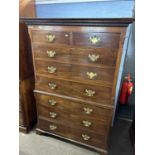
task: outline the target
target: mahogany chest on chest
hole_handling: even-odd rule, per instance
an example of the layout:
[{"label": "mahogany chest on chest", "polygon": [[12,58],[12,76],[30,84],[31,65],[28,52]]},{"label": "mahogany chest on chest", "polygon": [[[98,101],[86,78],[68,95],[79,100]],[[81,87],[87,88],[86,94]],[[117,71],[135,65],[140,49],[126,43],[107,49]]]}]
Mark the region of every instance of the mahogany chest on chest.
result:
[{"label": "mahogany chest on chest", "polygon": [[111,124],[112,117],[114,106],[115,91],[122,52],[127,26],[131,21],[126,19],[122,20],[117,19],[100,20],[60,19],[42,20],[40,19],[35,21],[31,20],[28,21],[28,28],[31,41],[35,79],[35,89],[34,91],[37,107],[38,118],[37,133],[45,133],[68,140],[99,151],[103,154],[107,154],[107,143],[109,131]]}]

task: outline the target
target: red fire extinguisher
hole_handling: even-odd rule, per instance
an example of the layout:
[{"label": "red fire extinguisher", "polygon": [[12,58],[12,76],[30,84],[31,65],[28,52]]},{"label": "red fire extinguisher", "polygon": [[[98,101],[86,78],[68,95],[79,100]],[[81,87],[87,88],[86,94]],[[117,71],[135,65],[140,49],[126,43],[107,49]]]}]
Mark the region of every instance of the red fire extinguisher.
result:
[{"label": "red fire extinguisher", "polygon": [[122,104],[127,104],[128,98],[131,94],[133,89],[133,83],[131,81],[131,77],[129,72],[127,77],[126,75],[124,82],[123,80],[123,82],[120,95],[119,102]]}]

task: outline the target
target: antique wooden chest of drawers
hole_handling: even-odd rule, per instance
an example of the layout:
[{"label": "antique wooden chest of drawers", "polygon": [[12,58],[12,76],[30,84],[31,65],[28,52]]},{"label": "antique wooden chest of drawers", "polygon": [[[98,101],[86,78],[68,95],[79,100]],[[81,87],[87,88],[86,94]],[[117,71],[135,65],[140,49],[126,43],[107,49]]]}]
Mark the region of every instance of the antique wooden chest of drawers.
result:
[{"label": "antique wooden chest of drawers", "polygon": [[35,88],[34,92],[37,105],[38,118],[37,133],[44,133],[68,140],[96,150],[103,154],[107,154],[107,142],[113,113],[115,93],[117,79],[124,41],[126,36],[126,30],[128,25],[131,21],[127,19],[122,20],[116,19],[110,19],[102,20],[94,19],[90,20],[82,19],[40,19],[32,20],[27,20],[32,49],[34,70],[35,70]]}]

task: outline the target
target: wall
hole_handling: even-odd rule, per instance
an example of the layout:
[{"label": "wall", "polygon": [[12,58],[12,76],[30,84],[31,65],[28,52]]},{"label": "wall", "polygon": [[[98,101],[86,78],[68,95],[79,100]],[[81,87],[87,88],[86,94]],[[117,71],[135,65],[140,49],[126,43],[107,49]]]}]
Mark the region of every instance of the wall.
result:
[{"label": "wall", "polygon": [[92,2],[74,3],[67,3],[43,4],[38,4],[36,9],[36,13],[38,17],[51,18],[129,18],[133,16],[133,10],[134,2],[132,1],[110,1],[102,2],[104,1],[100,2]]},{"label": "wall", "polygon": [[[81,2],[79,3],[86,2],[92,2],[103,1],[101,2],[106,1],[121,1],[119,0],[36,0],[36,3],[39,4],[46,4],[59,3],[74,3]],[[123,0],[126,1],[131,1],[129,0]]]}]

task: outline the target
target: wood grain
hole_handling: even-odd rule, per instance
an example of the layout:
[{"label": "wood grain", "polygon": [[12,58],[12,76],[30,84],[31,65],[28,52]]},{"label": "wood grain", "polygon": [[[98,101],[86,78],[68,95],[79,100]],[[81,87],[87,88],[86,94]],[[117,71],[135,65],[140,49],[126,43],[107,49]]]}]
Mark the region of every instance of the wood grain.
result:
[{"label": "wood grain", "polygon": [[[40,90],[51,93],[60,94],[77,98],[83,99],[85,100],[97,102],[104,103],[107,101],[108,104],[111,98],[111,90],[110,88],[102,87],[97,87],[93,85],[80,84],[66,81],[53,79],[51,78],[46,78],[38,76],[36,78],[35,88],[36,90]],[[87,96],[86,93],[86,89],[95,91],[95,94],[92,96]],[[56,88],[55,89],[51,89],[49,86],[49,82],[50,83],[56,84]]]},{"label": "wood grain", "polygon": [[[51,31],[39,30],[41,31],[34,30],[36,31],[32,31],[32,36],[31,38],[32,42],[39,42],[43,43],[56,44],[70,44],[70,38],[69,36],[70,34],[63,32],[55,31]],[[51,35],[55,36],[55,39],[51,42],[48,41],[47,36],[47,35]],[[68,35],[68,37],[65,36]]]},{"label": "wood grain", "polygon": [[23,22],[20,22],[19,25],[19,129],[25,133],[27,133],[32,127],[36,122],[36,116],[37,118],[36,109],[35,101],[33,93],[34,85],[34,73],[32,59],[31,47],[30,40],[29,38],[27,25]]},{"label": "wood grain", "polygon": [[[81,129],[84,129],[89,131],[93,131],[95,133],[100,133],[100,134],[105,136],[110,125],[108,121],[109,117],[108,116],[105,118],[100,118],[100,120],[96,121],[96,118],[84,116],[80,116],[80,111],[79,114],[75,115],[77,114],[65,112],[56,108],[55,109],[51,109],[38,105],[37,109],[38,111],[38,117],[40,117],[48,120],[49,121],[54,123],[55,121],[56,123],[58,122],[65,125],[66,123],[67,125],[68,126],[73,127]],[[89,127],[85,127],[83,124],[83,121],[87,121],[92,123],[91,124]],[[56,117],[55,118],[51,118],[50,116],[50,112],[52,113],[56,113]],[[101,120],[103,121],[100,121]]]},{"label": "wood grain", "polygon": [[[91,67],[67,64],[65,63],[56,63],[52,61],[36,60],[35,59],[35,63],[36,73],[45,74],[49,76],[50,77],[58,77],[66,79],[70,79],[77,80],[82,82],[83,81],[87,81],[93,84],[94,83],[106,83],[110,85],[112,85],[114,73],[114,69],[112,68],[103,68]],[[87,74],[87,72],[91,72],[97,75],[92,79],[91,80]],[[51,66],[57,69],[56,70],[54,73],[49,73],[48,71],[48,67],[52,67]]]},{"label": "wood grain", "polygon": [[[80,116],[86,116],[87,118],[91,118],[93,117],[97,119],[95,120],[99,120],[102,121],[105,117],[107,120],[107,117],[112,115],[112,110],[111,108],[107,108],[107,106],[103,107],[100,107],[95,104],[83,103],[63,98],[54,96],[52,95],[48,95],[39,93],[35,93],[35,97],[36,97],[37,104],[41,105],[50,109],[55,109],[55,108],[62,111],[63,110],[65,112],[72,113],[78,115],[80,112]],[[92,114],[86,114],[84,110],[84,108],[88,108],[94,110],[90,113]],[[56,105],[55,106],[51,106],[49,103],[49,100],[53,100],[56,101]]]},{"label": "wood grain", "polygon": [[20,83],[20,103],[19,103],[21,107],[21,110],[19,111],[20,115],[19,113],[19,119],[20,123],[19,124],[20,126],[24,126],[26,130],[27,133],[36,122],[37,113],[36,112],[36,105],[33,93],[34,85],[34,78],[32,75],[32,77],[25,79],[27,80],[22,80]]},{"label": "wood grain", "polygon": [[[88,131],[87,131],[83,129],[80,130],[75,128],[71,128],[67,126],[61,125],[63,124],[54,123],[47,121],[43,119],[39,119],[38,125],[38,129],[39,128],[46,131],[60,135],[68,138],[71,139],[84,143],[98,147],[105,148],[105,149],[107,148],[106,144],[106,140],[105,137],[99,134],[96,134],[92,132]],[[82,135],[82,134],[86,134],[90,136],[90,140],[86,141],[83,140]],[[49,128],[49,125],[53,125],[57,126],[57,129],[55,131],[51,131]]]},{"label": "wood grain", "polygon": [[28,29],[26,24],[22,22],[20,22],[19,25],[19,79],[22,80],[23,80],[33,75],[34,72],[33,67],[32,59],[31,46],[30,40],[28,34]]},{"label": "wood grain", "polygon": [[[29,24],[29,30],[32,31],[36,30],[41,31],[50,31],[67,32],[85,32],[83,33],[89,32],[87,33],[94,32],[100,32],[111,33],[115,33],[119,34],[123,31],[126,30],[126,27],[122,26],[121,27],[119,26],[99,26],[99,23],[105,24],[104,20],[100,20],[94,19],[93,20],[89,19],[48,19],[54,21],[51,23],[47,23],[50,25],[42,24],[44,25],[40,24],[35,25],[33,24]],[[82,26],[86,23],[89,24],[88,22],[88,21],[92,21],[90,24],[90,25],[84,26]],[[106,20],[112,23],[117,21],[117,19],[112,21],[113,20]],[[63,27],[63,23],[68,24],[64,26]],[[76,24],[77,22],[78,26],[74,25],[75,22]],[[95,23],[96,25],[97,26],[92,25],[94,26],[91,25],[92,24]],[[55,24],[56,25],[51,25],[51,24]],[[43,18],[42,22],[44,20]],[[118,23],[118,24],[122,25],[119,23]],[[73,25],[73,26],[71,25],[72,23]],[[26,22],[26,19],[25,20]],[[36,20],[37,22],[37,19]]]},{"label": "wood grain", "polygon": [[22,126],[23,126],[24,122],[22,121],[24,121],[22,112],[20,110],[19,115],[19,125]]},{"label": "wood grain", "polygon": [[[76,46],[76,45],[79,46],[95,47],[99,47],[112,48],[116,48],[117,50],[119,43],[119,34],[111,33],[105,32],[107,33],[99,32],[93,32],[89,33],[73,33],[73,42],[72,44]],[[93,36],[98,37],[99,37],[100,40],[97,43],[93,44],[90,40],[91,37],[95,37]]]},{"label": "wood grain", "polygon": [[[62,62],[74,64],[84,65],[96,67],[102,67],[104,68],[109,66],[110,67],[115,67],[117,55],[117,49],[107,48],[85,48],[77,47],[77,48],[73,46],[74,47],[70,47],[63,45],[59,46],[55,45],[44,44],[40,43],[33,43],[32,46],[34,54],[35,59],[40,60],[46,59],[51,60],[57,62]],[[88,56],[91,55],[98,55],[99,57],[96,62],[91,61],[91,60]],[[54,57],[49,57],[47,53],[47,51],[53,51],[57,54],[54,55]]]}]

